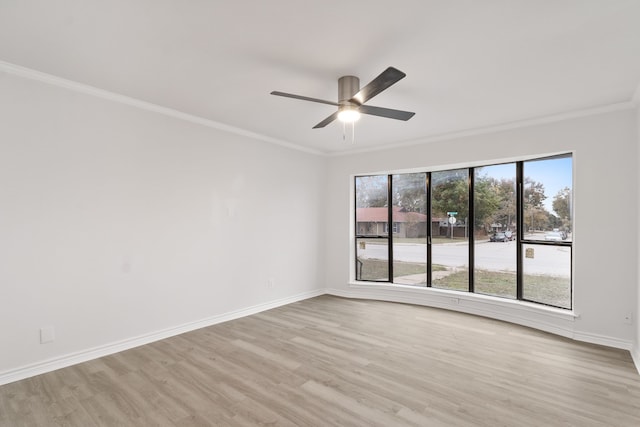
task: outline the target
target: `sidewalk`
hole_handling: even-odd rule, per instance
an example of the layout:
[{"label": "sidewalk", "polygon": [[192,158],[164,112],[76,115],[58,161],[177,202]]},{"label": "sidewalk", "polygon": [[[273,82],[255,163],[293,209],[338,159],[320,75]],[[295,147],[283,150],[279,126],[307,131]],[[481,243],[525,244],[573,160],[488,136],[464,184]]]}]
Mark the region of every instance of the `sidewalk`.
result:
[{"label": "sidewalk", "polygon": [[[394,284],[413,285],[422,285],[426,284],[427,277],[426,273],[422,273],[418,274],[408,275],[394,278]],[[444,271],[432,271],[432,278],[434,281],[445,277],[455,272],[451,270],[446,270]]]}]

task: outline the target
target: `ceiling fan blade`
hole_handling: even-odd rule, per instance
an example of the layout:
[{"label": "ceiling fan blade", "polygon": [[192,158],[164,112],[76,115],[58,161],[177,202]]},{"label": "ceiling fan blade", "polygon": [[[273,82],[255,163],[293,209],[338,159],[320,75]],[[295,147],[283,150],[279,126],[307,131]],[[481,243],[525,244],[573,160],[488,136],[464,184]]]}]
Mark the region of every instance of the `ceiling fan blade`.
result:
[{"label": "ceiling fan blade", "polygon": [[365,114],[400,120],[406,121],[415,115],[415,113],[406,111],[385,108],[377,107],[366,105],[362,105],[358,107],[359,113]]},{"label": "ceiling fan blade", "polygon": [[406,76],[406,74],[399,70],[393,67],[389,67],[353,96],[350,101],[359,105],[363,104],[378,94],[394,84]]},{"label": "ceiling fan blade", "polygon": [[313,129],[322,128],[334,121],[337,117],[338,115],[338,111],[337,111],[313,127]]},{"label": "ceiling fan blade", "polygon": [[278,91],[272,91],[271,94],[273,95],[292,98],[302,100],[331,105],[335,106],[339,106],[339,104],[335,102],[314,98],[298,95],[286,93]]}]

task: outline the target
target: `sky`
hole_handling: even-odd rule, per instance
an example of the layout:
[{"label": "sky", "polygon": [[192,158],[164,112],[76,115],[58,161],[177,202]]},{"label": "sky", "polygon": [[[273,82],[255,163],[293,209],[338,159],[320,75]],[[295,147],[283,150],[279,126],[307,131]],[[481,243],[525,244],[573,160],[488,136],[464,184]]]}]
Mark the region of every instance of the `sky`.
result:
[{"label": "sky", "polygon": [[[553,199],[560,190],[566,187],[572,188],[572,157],[564,157],[530,161],[524,161],[524,176],[529,178],[544,185],[546,198],[544,204],[549,212],[554,212],[552,207]],[[482,173],[498,179],[503,178],[512,178],[515,174],[515,163],[505,164],[482,167]]]},{"label": "sky", "polygon": [[546,198],[544,203],[548,211],[553,212],[552,205],[553,199],[560,190],[566,187],[572,188],[572,160],[570,156],[563,158],[559,158],[526,162],[524,164],[524,176],[532,178],[533,180],[544,184]]}]

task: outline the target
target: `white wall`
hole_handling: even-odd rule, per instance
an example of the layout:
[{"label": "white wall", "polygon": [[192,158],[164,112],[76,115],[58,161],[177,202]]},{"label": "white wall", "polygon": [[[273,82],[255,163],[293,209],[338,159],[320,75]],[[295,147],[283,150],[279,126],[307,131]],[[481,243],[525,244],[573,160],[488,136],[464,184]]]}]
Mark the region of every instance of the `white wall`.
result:
[{"label": "white wall", "polygon": [[[225,314],[321,293],[323,284],[323,205],[326,159],[209,128],[0,72],[0,379],[6,382],[57,366],[48,362],[99,355],[90,349],[114,350],[116,344],[143,337]],[[57,339],[51,344],[39,344],[40,327],[54,325]],[[267,286],[268,278],[276,280],[272,289]]]},{"label": "white wall", "polygon": [[[583,340],[630,349],[634,339],[634,326],[623,323],[624,313],[631,313],[637,318],[638,255],[637,242],[637,200],[638,196],[636,120],[635,111],[626,110],[486,134],[393,149],[331,158],[328,169],[327,244],[327,289],[337,295],[402,301],[450,308],[512,321]],[[574,152],[574,309],[576,318],[549,309],[532,307],[520,308],[510,301],[472,296],[454,300],[449,293],[428,289],[411,289],[388,286],[366,286],[350,284],[350,269],[352,265],[350,231],[351,214],[350,177],[355,174],[423,167],[427,170],[449,165],[474,165],[502,160],[570,151]]]},{"label": "white wall", "polygon": [[[637,321],[640,306],[637,239],[611,233],[609,224],[621,210],[625,218],[624,235],[639,236],[637,204],[640,194],[637,175],[640,114],[629,110],[470,137],[326,159],[0,72],[0,384],[226,318],[327,291],[340,295],[421,303],[502,318],[580,339],[626,348],[640,344],[639,327],[623,324],[623,313],[631,312]],[[541,308],[522,307],[505,300],[468,296],[454,305],[449,294],[433,290],[350,285],[350,177],[354,174],[394,170],[467,165],[573,150],[575,162],[575,310],[577,318]],[[54,325],[57,337],[53,343],[39,344],[39,328]],[[276,280],[273,289],[266,286],[269,278]]]}]

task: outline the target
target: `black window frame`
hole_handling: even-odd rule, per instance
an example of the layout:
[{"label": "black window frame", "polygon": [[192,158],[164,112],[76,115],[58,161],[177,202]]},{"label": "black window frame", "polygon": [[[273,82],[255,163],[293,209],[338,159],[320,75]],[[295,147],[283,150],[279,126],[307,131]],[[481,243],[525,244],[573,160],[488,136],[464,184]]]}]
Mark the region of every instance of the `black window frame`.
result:
[{"label": "black window frame", "polygon": [[[361,276],[361,261],[359,260],[357,255],[358,251],[358,239],[387,240],[388,250],[388,259],[391,260],[393,259],[392,245],[393,233],[369,235],[364,235],[357,233],[357,226],[358,222],[357,211],[357,202],[356,191],[354,191],[354,224],[356,225],[355,242],[355,255],[354,260],[355,264],[356,280],[364,281],[358,278]],[[387,228],[390,219],[392,219],[392,205],[390,202],[392,194],[392,186],[391,175],[387,175]],[[393,262],[389,262],[389,274],[387,280],[365,280],[365,282],[384,283],[393,283]],[[376,176],[384,176],[381,174],[367,174],[365,175],[355,176],[353,182],[354,190],[357,190],[357,178]]]},{"label": "black window frame", "polygon": [[[516,210],[517,214],[516,253],[516,300],[567,310],[573,310],[573,241],[550,241],[527,239],[524,230],[524,165],[528,162],[571,157],[573,171],[573,153],[565,153],[556,155],[530,159],[473,166],[466,168],[457,167],[450,170],[467,169],[469,190],[468,195],[469,222],[471,229],[468,235],[468,244],[469,248],[468,259],[469,264],[468,273],[468,293],[474,293],[475,251],[475,233],[473,232],[475,208],[474,192],[475,186],[475,168],[504,164],[516,163]],[[556,246],[570,248],[570,284],[569,307],[565,307],[525,298],[523,294],[524,278],[523,258],[525,245]],[[386,239],[388,247],[388,280],[361,280],[358,272],[359,262],[357,255],[358,247],[355,248],[356,280],[366,282],[387,283],[394,284],[393,263],[393,236],[394,232],[389,232],[385,235],[362,235],[357,232],[357,210],[356,201],[357,195],[354,191],[354,204],[355,244],[361,239]],[[432,173],[437,171],[419,171],[426,174],[427,221],[426,244],[426,287],[432,287],[433,278],[432,263],[432,221],[433,217],[432,208]],[[365,176],[387,176],[387,206],[388,210],[387,227],[388,231],[393,218],[392,205],[393,176],[401,173],[388,173],[386,174],[371,174],[355,176],[353,182],[356,189],[356,179]],[[572,209],[571,216],[571,223],[573,224],[574,213]],[[465,291],[449,290],[453,292],[463,292]],[[573,192],[573,182],[570,190]]]}]

